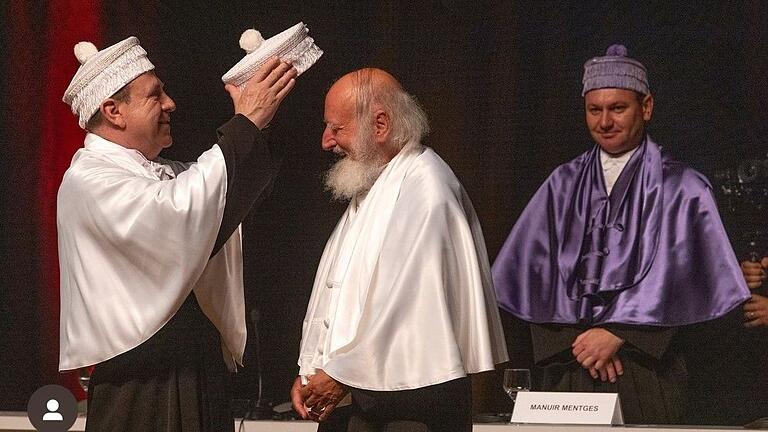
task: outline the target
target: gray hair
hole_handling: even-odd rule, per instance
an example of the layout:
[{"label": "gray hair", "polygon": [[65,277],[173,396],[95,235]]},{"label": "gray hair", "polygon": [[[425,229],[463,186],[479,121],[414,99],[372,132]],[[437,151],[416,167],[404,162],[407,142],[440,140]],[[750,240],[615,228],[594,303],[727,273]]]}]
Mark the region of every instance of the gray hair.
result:
[{"label": "gray hair", "polygon": [[372,104],[379,104],[390,116],[392,136],[392,143],[401,149],[408,143],[419,143],[430,131],[426,113],[415,97],[409,94],[394,80],[377,79],[376,74],[384,72],[369,68],[355,71],[356,116],[361,125],[366,123],[364,119],[370,114]]}]

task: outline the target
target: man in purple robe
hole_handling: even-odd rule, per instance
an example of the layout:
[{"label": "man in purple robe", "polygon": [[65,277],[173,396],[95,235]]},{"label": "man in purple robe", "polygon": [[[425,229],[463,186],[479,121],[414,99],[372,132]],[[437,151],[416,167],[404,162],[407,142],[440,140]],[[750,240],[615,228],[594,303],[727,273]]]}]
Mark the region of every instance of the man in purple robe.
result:
[{"label": "man in purple robe", "polygon": [[676,423],[681,420],[682,396],[687,375],[680,336],[683,326],[715,319],[742,305],[750,296],[718,214],[709,181],[699,173],[670,158],[647,134],[644,126],[652,118],[653,102],[644,65],[626,56],[626,47],[614,44],[603,57],[592,58],[584,65],[583,92],[587,126],[596,145],[584,154],[558,167],[538,190],[518,220],[492,268],[500,307],[530,327],[533,360],[540,390],[551,391],[619,392],[626,423]]}]

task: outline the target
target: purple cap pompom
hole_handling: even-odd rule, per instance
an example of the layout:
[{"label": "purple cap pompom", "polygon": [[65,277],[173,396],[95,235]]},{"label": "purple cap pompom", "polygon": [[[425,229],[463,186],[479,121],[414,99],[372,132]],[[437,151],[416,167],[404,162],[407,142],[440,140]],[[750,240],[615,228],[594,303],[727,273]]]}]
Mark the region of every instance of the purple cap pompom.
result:
[{"label": "purple cap pompom", "polygon": [[626,57],[627,55],[627,48],[623,45],[619,44],[616,44],[609,46],[606,52],[606,56],[619,56]]}]

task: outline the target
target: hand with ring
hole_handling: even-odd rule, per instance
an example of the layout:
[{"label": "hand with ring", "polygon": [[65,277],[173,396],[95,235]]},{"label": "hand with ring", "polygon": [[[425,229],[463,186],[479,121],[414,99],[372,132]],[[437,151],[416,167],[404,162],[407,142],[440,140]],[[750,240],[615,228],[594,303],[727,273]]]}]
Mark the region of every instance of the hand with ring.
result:
[{"label": "hand with ring", "polygon": [[323,371],[318,369],[315,374],[307,377],[308,379],[307,385],[299,388],[296,400],[301,401],[302,405],[309,419],[319,422],[326,420],[333,412],[338,402],[348,393],[348,389],[342,384],[332,378]]},{"label": "hand with ring", "polygon": [[757,294],[752,294],[751,298],[748,302],[744,304],[743,308],[745,320],[744,325],[746,327],[764,327],[768,326],[768,297]]}]

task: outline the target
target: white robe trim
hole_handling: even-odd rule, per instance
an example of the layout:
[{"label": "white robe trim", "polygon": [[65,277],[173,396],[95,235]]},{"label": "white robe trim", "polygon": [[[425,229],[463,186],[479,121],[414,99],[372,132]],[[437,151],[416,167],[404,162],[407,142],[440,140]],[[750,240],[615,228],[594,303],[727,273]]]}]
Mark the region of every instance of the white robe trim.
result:
[{"label": "white robe trim", "polygon": [[57,204],[57,221],[59,245],[61,308],[59,370],[70,370],[102,362],[134,348],[151,337],[171,319],[193,289],[203,311],[221,334],[224,359],[231,371],[242,361],[246,337],[243,291],[241,234],[239,227],[218,253],[209,259],[221,222],[225,204],[227,182],[225,160],[217,144],[201,155],[195,164],[169,163],[177,177],[164,180],[166,171],[137,152],[106,140],[94,134],[87,134],[84,148],[77,151],[59,189]]},{"label": "white robe trim", "polygon": [[447,164],[430,149],[417,145],[407,147],[389,162],[352,217],[354,202],[342,217],[328,242],[320,262],[304,323],[299,362],[301,376],[310,376],[320,367],[337,381],[356,388],[387,391],[413,389],[440,383],[489,369],[508,359],[484,241],[479,222],[468,196]]}]

